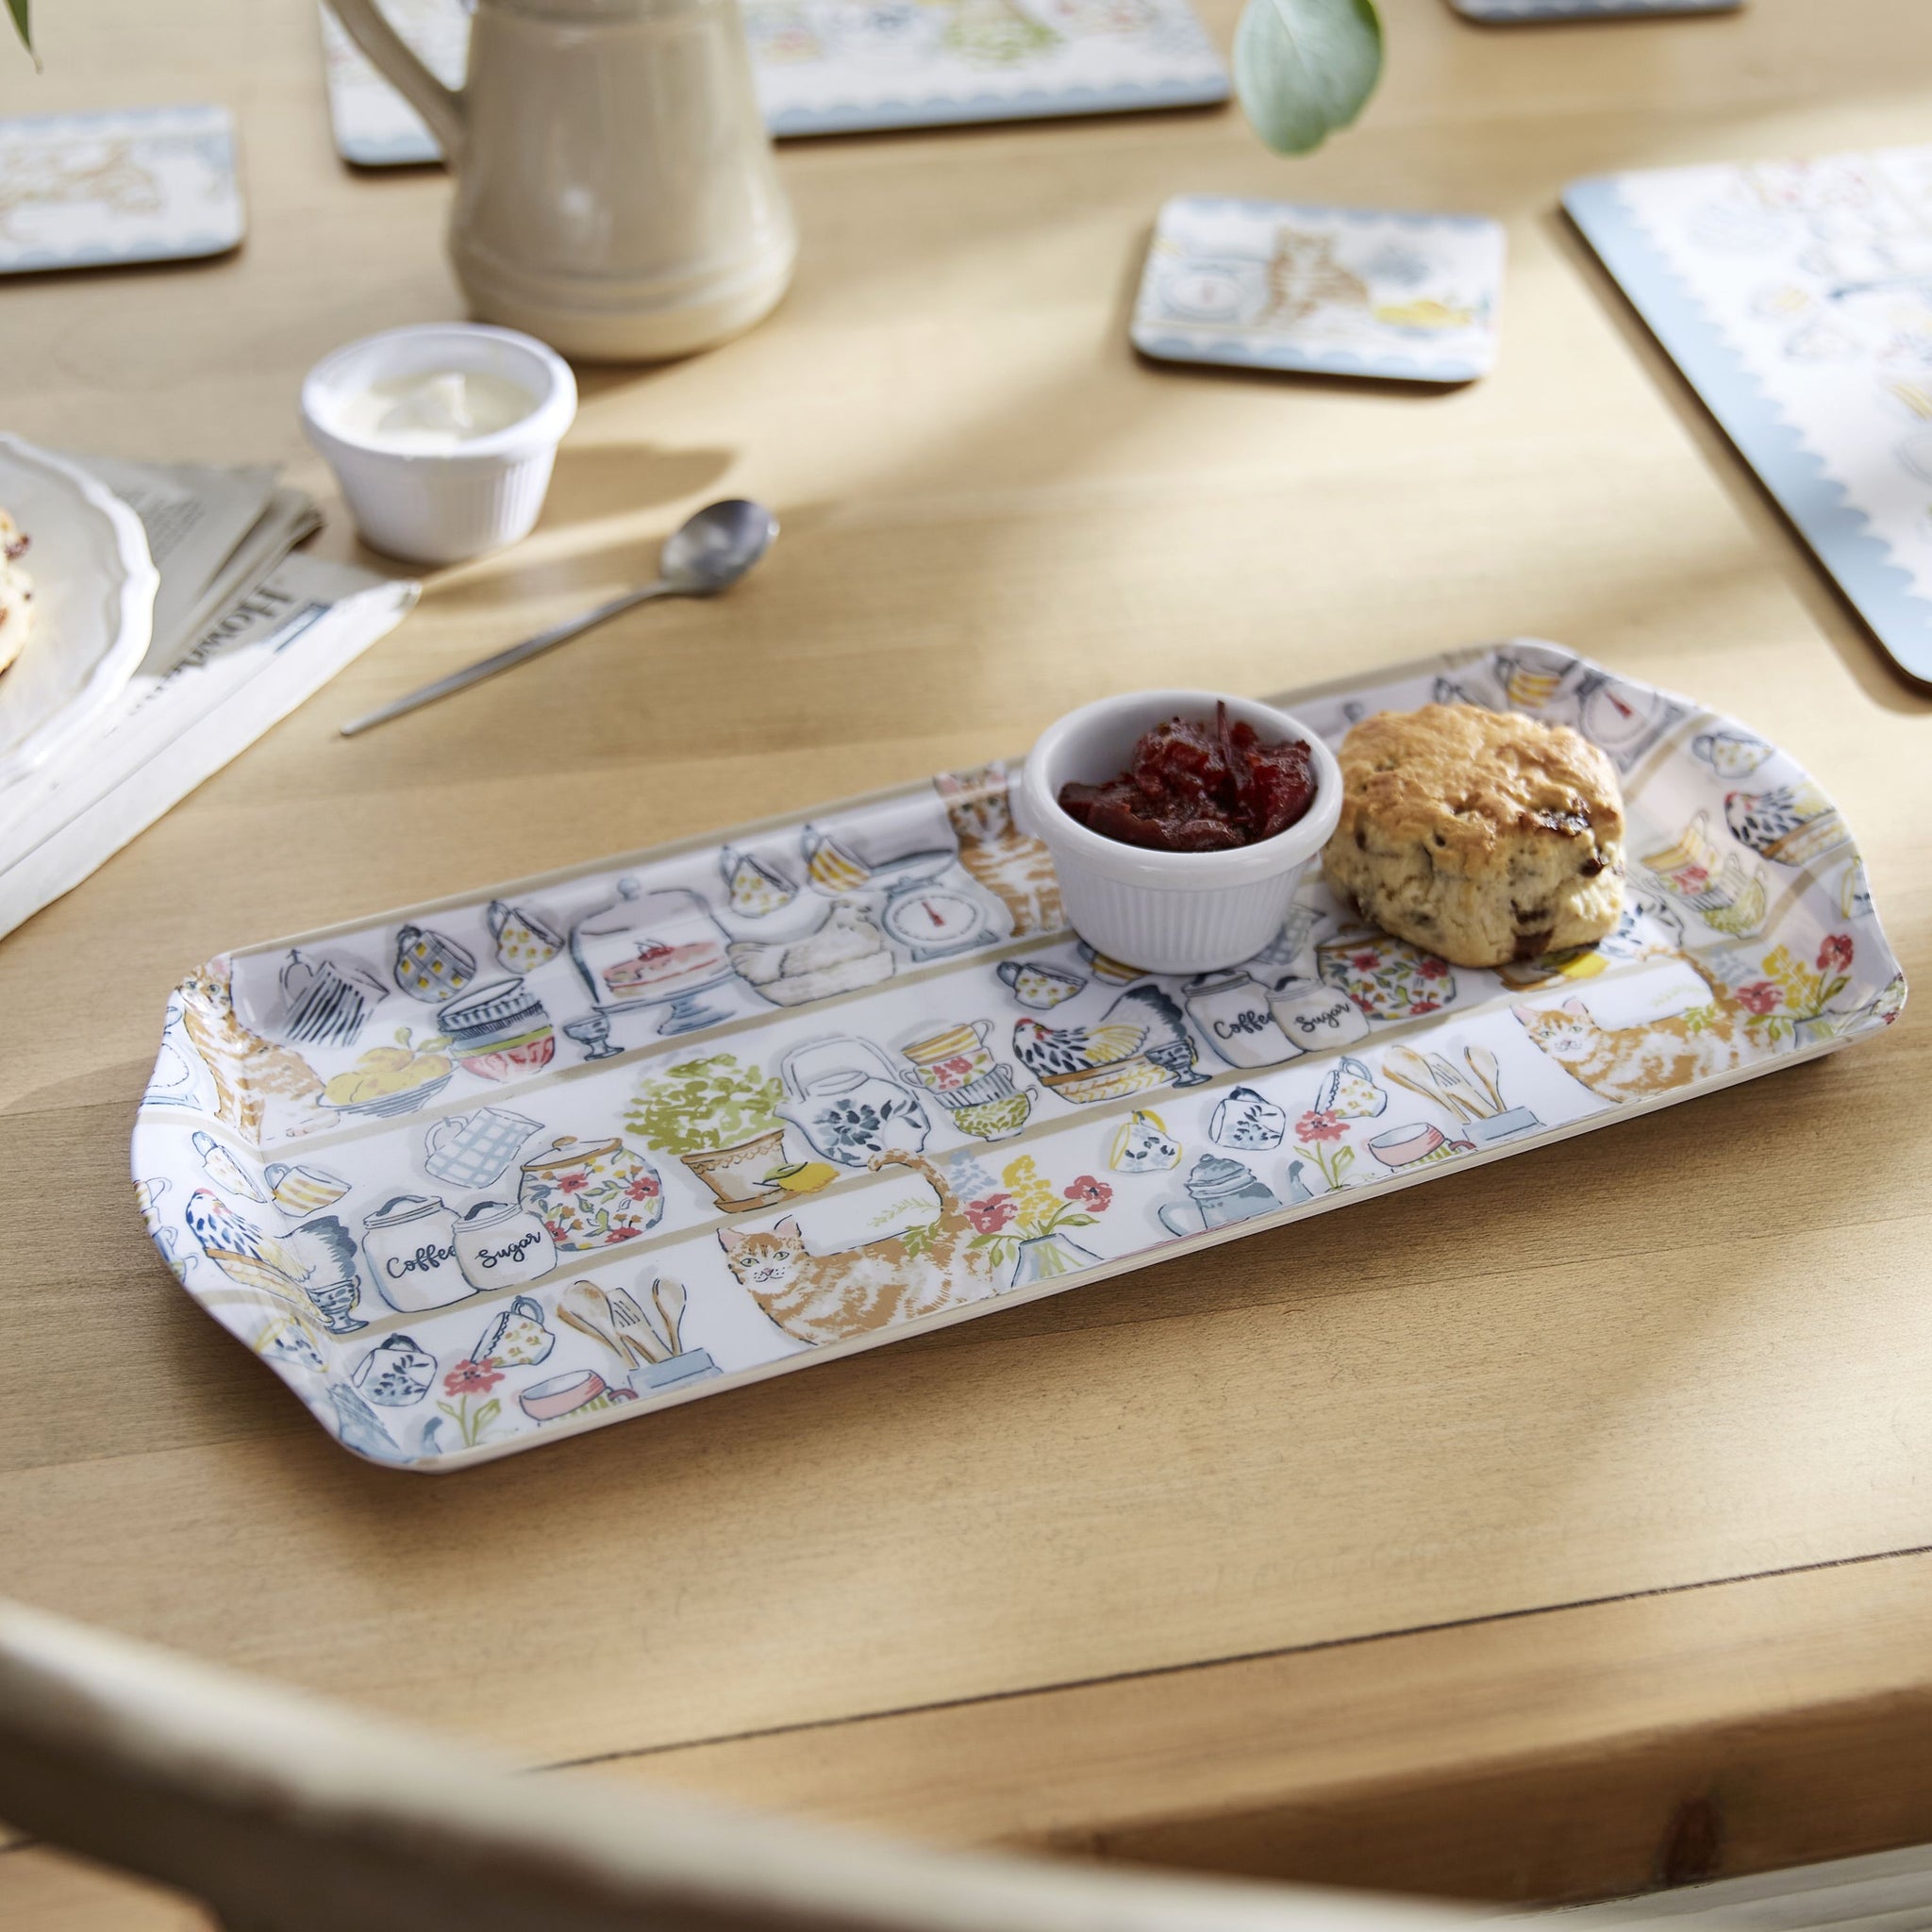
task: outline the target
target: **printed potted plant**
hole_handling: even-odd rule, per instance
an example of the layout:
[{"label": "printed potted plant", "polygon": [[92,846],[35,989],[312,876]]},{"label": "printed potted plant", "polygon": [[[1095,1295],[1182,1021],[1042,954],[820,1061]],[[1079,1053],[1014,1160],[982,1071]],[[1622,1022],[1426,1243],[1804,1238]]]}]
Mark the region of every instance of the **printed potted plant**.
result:
[{"label": "printed potted plant", "polygon": [[677,1156],[726,1208],[735,1210],[772,1204],[785,1192],[769,1176],[785,1165],[784,1124],[776,1110],[783,1092],[777,1077],[741,1063],[733,1054],[721,1053],[675,1064],[641,1080],[626,1117],[630,1131],[656,1150]]}]

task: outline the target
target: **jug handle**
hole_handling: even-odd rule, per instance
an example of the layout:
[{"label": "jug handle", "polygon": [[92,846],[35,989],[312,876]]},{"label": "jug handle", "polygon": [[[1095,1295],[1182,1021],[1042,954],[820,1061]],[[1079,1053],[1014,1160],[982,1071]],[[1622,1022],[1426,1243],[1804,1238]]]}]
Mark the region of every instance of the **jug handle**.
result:
[{"label": "jug handle", "polygon": [[458,165],[467,131],[462,93],[445,87],[425,67],[387,19],[374,0],[330,0],[341,25],[360,50],[421,115],[440,143],[451,167]]}]

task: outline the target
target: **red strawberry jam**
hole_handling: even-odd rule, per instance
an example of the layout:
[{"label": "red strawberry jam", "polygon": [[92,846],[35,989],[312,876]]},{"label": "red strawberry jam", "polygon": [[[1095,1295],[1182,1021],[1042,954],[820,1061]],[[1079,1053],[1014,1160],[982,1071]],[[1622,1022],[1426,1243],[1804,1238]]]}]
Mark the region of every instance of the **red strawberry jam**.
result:
[{"label": "red strawberry jam", "polygon": [[1163,851],[1204,852],[1241,847],[1274,836],[1300,821],[1314,801],[1315,782],[1310,748],[1299,740],[1265,744],[1246,722],[1230,722],[1223,702],[1212,724],[1174,718],[1144,734],[1135,745],[1127,770],[1099,785],[1069,781],[1058,791],[1058,805],[1080,824],[1120,842]]}]

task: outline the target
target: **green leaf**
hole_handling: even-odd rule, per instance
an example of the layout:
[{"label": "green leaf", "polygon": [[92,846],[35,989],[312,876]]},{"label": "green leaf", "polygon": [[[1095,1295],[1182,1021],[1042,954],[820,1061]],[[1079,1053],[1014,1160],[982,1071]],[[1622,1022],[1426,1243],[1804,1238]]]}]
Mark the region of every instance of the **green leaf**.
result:
[{"label": "green leaf", "polygon": [[1237,28],[1234,51],[1235,89],[1247,118],[1264,142],[1278,154],[1303,154],[1319,147],[1328,135],[1352,124],[1373,93],[1383,68],[1382,29],[1374,0],[1248,0]]},{"label": "green leaf", "polygon": [[7,0],[8,8],[22,44],[30,55],[34,54],[31,33],[30,17],[31,0]]}]

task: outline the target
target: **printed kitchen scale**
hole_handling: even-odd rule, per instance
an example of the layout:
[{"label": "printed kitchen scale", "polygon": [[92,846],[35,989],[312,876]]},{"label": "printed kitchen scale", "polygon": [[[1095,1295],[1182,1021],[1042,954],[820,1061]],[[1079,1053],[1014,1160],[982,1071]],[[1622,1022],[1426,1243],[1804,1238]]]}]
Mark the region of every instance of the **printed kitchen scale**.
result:
[{"label": "printed kitchen scale", "polygon": [[1606,749],[1626,793],[1630,897],[1621,927],[1600,944],[1483,973],[1454,966],[1359,922],[1311,877],[1279,934],[1250,961],[1193,979],[1157,976],[1095,952],[1065,928],[1046,851],[1011,814],[1013,769],[998,763],[896,791],[218,957],[187,976],[169,1002],[158,1060],[132,1137],[137,1197],[159,1254],[179,1283],[354,1453],[404,1469],[447,1471],[1014,1306],[1590,1130],[1824,1054],[1884,1030],[1906,997],[1849,825],[1792,758],[1741,725],[1541,642],[1521,641],[1280,701],[1331,742],[1372,709],[1464,701],[1573,724]]}]

